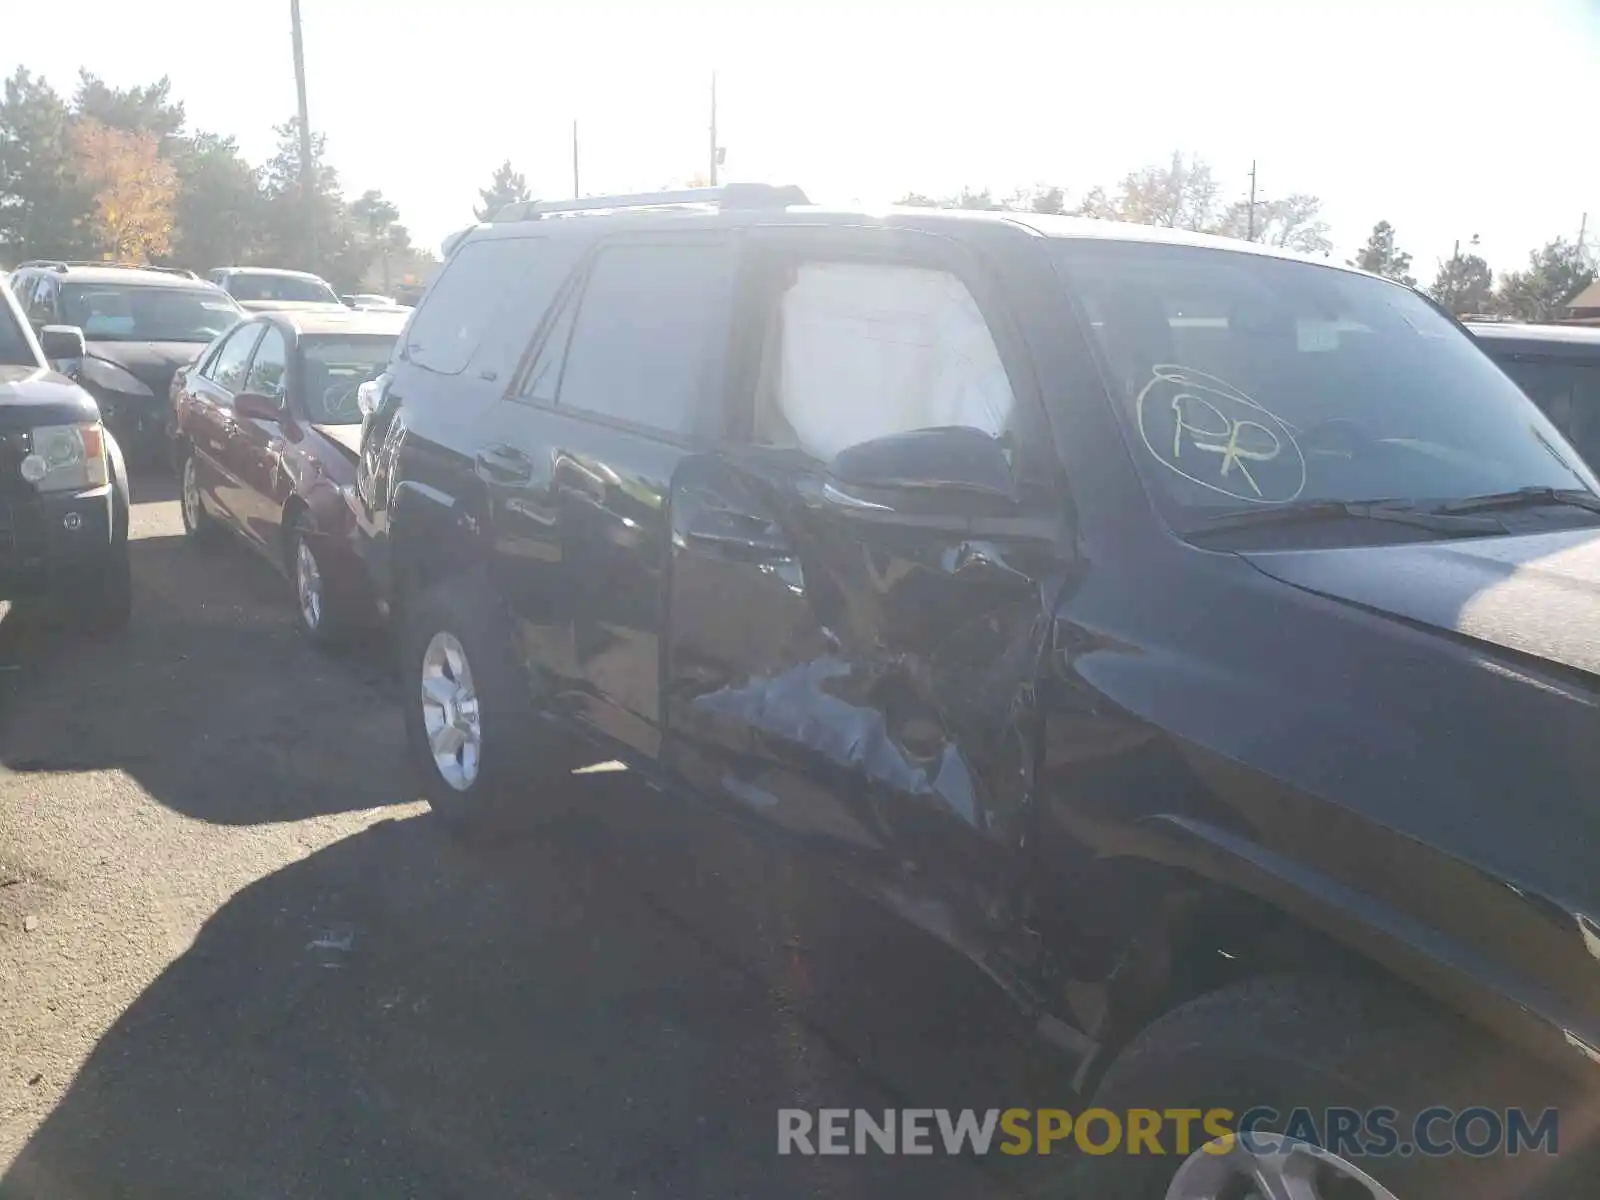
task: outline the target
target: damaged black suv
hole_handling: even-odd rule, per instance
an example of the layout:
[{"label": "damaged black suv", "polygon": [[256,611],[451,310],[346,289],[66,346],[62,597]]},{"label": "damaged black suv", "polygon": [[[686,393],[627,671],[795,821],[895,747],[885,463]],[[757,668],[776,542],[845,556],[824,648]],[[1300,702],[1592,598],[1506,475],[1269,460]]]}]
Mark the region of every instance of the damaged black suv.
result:
[{"label": "damaged black suv", "polygon": [[[409,740],[434,809],[460,823],[549,811],[573,794],[558,781],[585,744],[793,844],[971,958],[1073,1056],[1083,1104],[1166,1115],[1160,1152],[1079,1155],[1079,1196],[1139,1200],[1208,1196],[1437,1197],[1589,1194],[1583,1168],[1600,1061],[1600,484],[1558,432],[1447,314],[1410,288],[1241,243],[1109,223],[1014,214],[820,212],[787,188],[517,205],[456,238],[385,376],[369,389],[356,495],[363,553],[397,623]],[[1563,1121],[1560,1154],[1433,1153],[1463,1111],[1537,1124],[1548,1107]],[[1173,1114],[1220,1109],[1259,1136],[1173,1135]],[[1311,1137],[1292,1111],[1349,1113],[1363,1114],[1351,1137]]]},{"label": "damaged black suv", "polygon": [[48,369],[47,355],[82,353],[78,331],[49,326],[42,331],[43,347],[24,321],[6,284],[0,281],[0,600],[39,599],[51,607],[50,615],[90,631],[118,629],[127,623],[131,610],[128,480],[120,448],[103,423],[95,402],[77,383]]}]

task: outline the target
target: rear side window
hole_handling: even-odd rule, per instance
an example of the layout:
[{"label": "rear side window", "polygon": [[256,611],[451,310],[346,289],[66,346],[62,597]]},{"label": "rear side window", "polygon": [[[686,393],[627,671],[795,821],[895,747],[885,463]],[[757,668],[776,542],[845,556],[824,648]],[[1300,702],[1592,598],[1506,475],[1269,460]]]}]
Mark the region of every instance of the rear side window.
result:
[{"label": "rear side window", "polygon": [[584,289],[561,374],[559,404],[680,435],[707,430],[717,418],[704,403],[712,352],[727,339],[733,252],[725,242],[689,241],[615,246],[605,249],[595,261]]},{"label": "rear side window", "polygon": [[[438,374],[453,375],[462,373],[482,345],[493,356],[494,364],[485,364],[486,378],[504,378],[527,340],[510,338],[508,331],[521,330],[529,335],[559,288],[566,258],[552,252],[550,240],[542,237],[478,239],[458,249],[410,322],[406,336],[405,357],[415,365]],[[502,343],[517,341],[514,349]]]},{"label": "rear side window", "polygon": [[200,374],[230,392],[237,392],[241,389],[252,350],[261,330],[261,325],[247,324],[241,326],[229,336],[215,356]]}]

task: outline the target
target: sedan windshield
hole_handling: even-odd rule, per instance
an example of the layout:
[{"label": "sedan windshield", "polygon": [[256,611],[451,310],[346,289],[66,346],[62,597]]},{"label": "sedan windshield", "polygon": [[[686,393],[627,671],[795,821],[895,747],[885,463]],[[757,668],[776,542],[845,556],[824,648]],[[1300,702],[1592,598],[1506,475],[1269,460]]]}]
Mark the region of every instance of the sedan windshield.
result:
[{"label": "sedan windshield", "polygon": [[304,404],[308,419],[314,424],[361,424],[362,415],[357,404],[357,391],[361,384],[375,378],[385,370],[397,336],[303,336],[301,343]]},{"label": "sedan windshield", "polygon": [[89,341],[142,342],[184,342],[207,343],[236,322],[244,314],[225,294],[213,289],[112,284],[66,284],[61,289],[61,310],[64,323],[81,327]]},{"label": "sedan windshield", "polygon": [[259,274],[235,274],[228,280],[227,289],[237,300],[253,302],[310,302],[341,303],[338,297],[328,285],[319,279],[294,276]]},{"label": "sedan windshield", "polygon": [[1425,505],[1530,488],[1598,490],[1595,479],[1553,425],[1450,320],[1411,290],[1387,281],[1308,263],[1200,247],[1084,241],[1062,244],[1065,271],[1088,316],[1135,459],[1176,523],[1187,529],[1217,514],[1316,501],[1410,501]]}]

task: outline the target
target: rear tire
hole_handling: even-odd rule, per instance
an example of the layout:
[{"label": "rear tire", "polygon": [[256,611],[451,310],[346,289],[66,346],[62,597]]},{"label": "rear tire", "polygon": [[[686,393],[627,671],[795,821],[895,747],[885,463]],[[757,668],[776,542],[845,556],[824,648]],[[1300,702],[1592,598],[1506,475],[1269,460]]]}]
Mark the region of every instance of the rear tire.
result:
[{"label": "rear tire", "polygon": [[438,817],[455,833],[537,821],[560,815],[570,804],[572,790],[565,779],[576,762],[571,745],[538,715],[525,674],[515,660],[509,617],[487,582],[479,576],[448,580],[425,591],[405,605],[398,644],[408,749],[424,795]]},{"label": "rear tire", "polygon": [[[1472,1158],[1459,1152],[1438,1158],[1398,1150],[1411,1143],[1416,1113],[1433,1105],[1455,1108],[1524,1106],[1533,1122],[1546,1107],[1560,1107],[1566,1090],[1529,1070],[1526,1063],[1458,1018],[1395,988],[1357,986],[1333,977],[1283,976],[1251,980],[1197,999],[1159,1018],[1122,1051],[1096,1090],[1092,1105],[1126,1117],[1130,1109],[1230,1109],[1235,1120],[1259,1105],[1276,1110],[1279,1119],[1252,1125],[1261,1132],[1282,1133],[1296,1109],[1308,1110],[1320,1135],[1331,1142],[1327,1110],[1350,1108],[1365,1116],[1378,1108],[1394,1109],[1398,1144],[1389,1154],[1347,1153],[1315,1164],[1320,1188],[1310,1195],[1382,1200],[1385,1188],[1396,1200],[1522,1198],[1530,1181],[1547,1182],[1561,1160],[1527,1150],[1519,1157]],[[1189,1200],[1190,1196],[1256,1195],[1244,1181],[1219,1185],[1200,1176],[1240,1170],[1199,1149],[1209,1138],[1196,1120],[1189,1154],[1182,1153],[1173,1124],[1160,1126],[1162,1156],[1117,1152],[1077,1158],[1070,1195],[1123,1200]],[[1427,1131],[1435,1140],[1448,1136],[1448,1121]]]}]

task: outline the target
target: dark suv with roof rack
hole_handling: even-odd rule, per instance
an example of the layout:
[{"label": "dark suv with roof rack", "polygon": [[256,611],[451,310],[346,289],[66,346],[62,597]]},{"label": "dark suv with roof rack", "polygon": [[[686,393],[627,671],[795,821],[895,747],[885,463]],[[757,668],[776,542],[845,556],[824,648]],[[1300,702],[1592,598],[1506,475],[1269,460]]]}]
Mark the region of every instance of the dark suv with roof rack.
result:
[{"label": "dark suv with roof rack", "polygon": [[35,339],[5,283],[0,281],[0,600],[44,598],[57,618],[65,616],[82,628],[107,631],[126,625],[131,609],[128,477],[118,443],[103,427],[94,400],[71,380],[48,369],[46,353],[69,353],[80,339],[74,330],[49,326]]},{"label": "dark suv with roof rack", "polygon": [[[804,853],[970,958],[1036,1018],[1104,1119],[1078,1141],[1100,1146],[1139,1109],[1153,1138],[1127,1152],[1077,1155],[1084,1198],[1532,1196],[1534,1183],[1592,1195],[1585,1115],[1600,1092],[1600,738],[1600,485],[1555,429],[1445,313],[1408,288],[1365,273],[1236,241],[1030,213],[821,212],[784,190],[744,189],[517,206],[456,238],[385,376],[367,389],[356,501],[364,554],[395,618],[409,743],[424,792],[443,819],[470,826],[551,813],[584,797],[566,776],[574,762],[615,757],[670,794],[697,799]],[[1561,1154],[1434,1154],[1452,1113],[1517,1109],[1531,1127],[1560,1105]],[[1336,1139],[1323,1114],[1361,1114]],[[1251,1111],[1253,1138],[1221,1136]]]},{"label": "dark suv with roof rack", "polygon": [[115,431],[131,457],[143,463],[165,458],[170,385],[176,369],[192,361],[211,341],[245,314],[227,293],[186,270],[110,263],[37,260],[24,263],[13,272],[10,284],[35,331],[50,325],[72,327],[82,331],[81,349],[66,348],[74,356],[53,360],[53,365],[76,380],[96,398],[107,427]]}]

